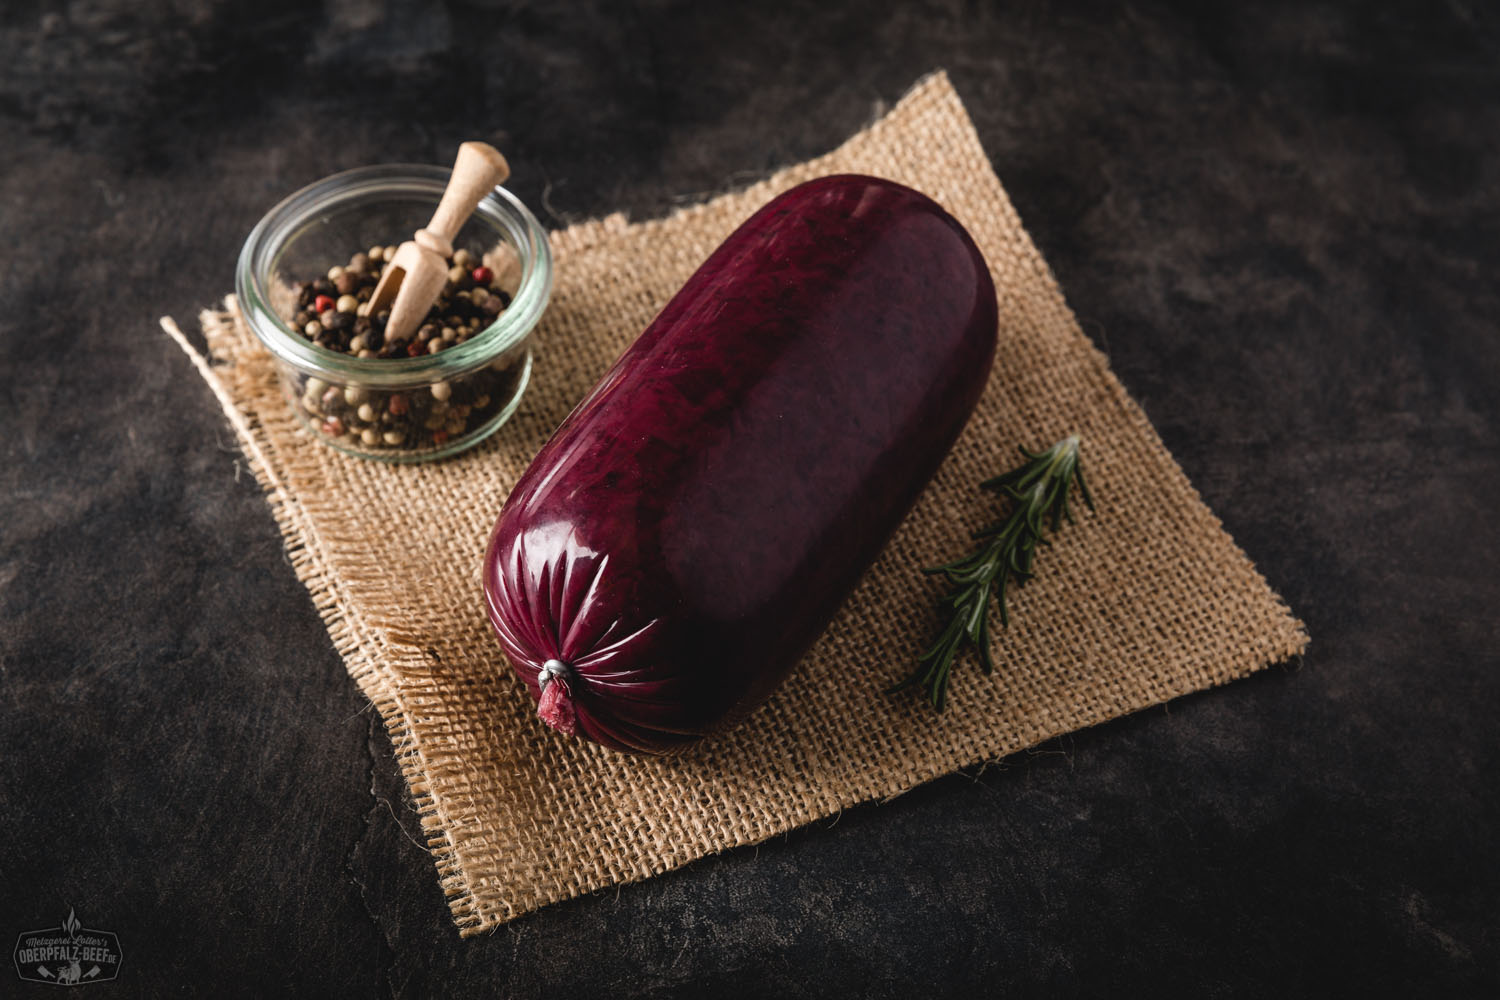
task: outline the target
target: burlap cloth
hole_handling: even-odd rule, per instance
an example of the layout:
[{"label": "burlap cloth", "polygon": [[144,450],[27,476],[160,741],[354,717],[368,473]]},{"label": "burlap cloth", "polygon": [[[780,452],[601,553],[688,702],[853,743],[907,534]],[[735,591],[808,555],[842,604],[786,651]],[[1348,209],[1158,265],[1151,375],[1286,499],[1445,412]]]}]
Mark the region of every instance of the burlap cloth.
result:
[{"label": "burlap cloth", "polygon": [[[221,402],[270,500],[297,573],[307,586],[352,677],[379,709],[393,741],[455,919],[465,936],[486,931],[540,906],[613,884],[643,879],[729,847],[755,843],[858,803],[891,797],[930,779],[1256,670],[1302,651],[1306,633],[1200,498],[1078,325],[988,163],[965,110],[944,74],[926,78],[883,118],[827,155],[665,219],[633,224],[616,215],[553,234],[557,291],[540,329],[535,378],[515,418],[485,445],[452,461],[402,468],[346,457],[311,440],[282,398],[269,357],[245,328],[233,304],[201,316],[211,358],[204,359],[166,322]],[[965,224],[991,264],[1000,304],[1000,345],[990,386],[951,456],[845,607],[777,695],[739,728],[675,760],[630,758],[547,730],[501,655],[484,616],[479,569],[489,530],[511,486],[561,419],[718,243],[771,196],[811,177],[859,171],[903,181],[930,194]],[[939,717],[912,692],[882,693],[905,674],[940,624],[934,605],[941,585],[918,570],[966,550],[968,532],[990,519],[996,505],[975,484],[1013,465],[1018,443],[1037,449],[1076,431],[1099,507],[1039,554],[1039,577],[1011,596],[1011,626],[993,632],[997,673],[985,677],[970,656],[957,668],[946,713]],[[410,516],[369,529],[370,498]]]}]

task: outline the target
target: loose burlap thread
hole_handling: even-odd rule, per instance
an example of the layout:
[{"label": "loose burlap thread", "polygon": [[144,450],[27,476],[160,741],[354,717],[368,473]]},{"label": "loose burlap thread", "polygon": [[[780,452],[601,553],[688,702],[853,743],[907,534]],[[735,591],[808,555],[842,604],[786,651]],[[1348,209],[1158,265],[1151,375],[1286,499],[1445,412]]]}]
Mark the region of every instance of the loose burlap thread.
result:
[{"label": "loose burlap thread", "polygon": [[[1306,632],[1221,527],[1078,325],[990,167],[959,98],[941,72],[925,79],[880,120],[830,154],[667,218],[634,224],[617,215],[552,234],[558,281],[540,330],[534,380],[516,416],[489,442],[457,459],[421,466],[389,466],[344,456],[314,441],[289,412],[269,357],[245,326],[233,300],[201,317],[210,357],[200,356],[169,320],[163,320],[220,401],[269,499],[290,554],[353,678],[378,708],[388,728],[456,922],[464,936],[487,931],[538,907],[610,885],[643,879],[729,847],[755,843],[858,803],[890,797],[951,771],[1238,677],[1301,652]],[[557,424],[718,243],[770,197],[808,179],[837,171],[877,174],[923,189],[965,223],[992,267],[1001,311],[1000,347],[990,385],[957,446],[853,595],[779,692],[744,724],[678,758],[639,760],[544,728],[492,637],[483,610],[479,569],[489,531],[510,488]],[[985,677],[971,660],[958,667],[946,714],[936,715],[910,692],[886,694],[935,634],[940,585],[918,571],[965,551],[970,531],[993,518],[995,504],[975,484],[1013,464],[1017,444],[1039,447],[1077,432],[1098,506],[1039,555],[1039,577],[1011,596],[1011,626],[994,630],[995,675]],[[369,503],[408,515],[368,530]]]}]

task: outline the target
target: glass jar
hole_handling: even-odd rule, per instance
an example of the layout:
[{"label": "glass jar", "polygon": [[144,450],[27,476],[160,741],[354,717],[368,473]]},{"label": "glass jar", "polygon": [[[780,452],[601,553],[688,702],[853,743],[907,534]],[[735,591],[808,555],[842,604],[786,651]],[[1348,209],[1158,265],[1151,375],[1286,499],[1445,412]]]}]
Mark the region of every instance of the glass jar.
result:
[{"label": "glass jar", "polygon": [[448,169],[422,165],[381,165],[350,170],[321,180],[288,197],[268,212],[248,236],[237,263],[236,294],[248,326],[274,356],[287,401],[315,438],[344,452],[387,462],[413,462],[442,458],[473,446],[497,430],[515,411],[531,376],[533,331],[552,294],[552,259],[546,234],[530,210],[501,186],[488,193],[452,242],[490,267],[509,302],[487,327],[437,353],[401,358],[361,358],[319,346],[292,325],[297,308],[296,283],[318,279],[368,247],[397,245],[428,224],[448,182]]}]

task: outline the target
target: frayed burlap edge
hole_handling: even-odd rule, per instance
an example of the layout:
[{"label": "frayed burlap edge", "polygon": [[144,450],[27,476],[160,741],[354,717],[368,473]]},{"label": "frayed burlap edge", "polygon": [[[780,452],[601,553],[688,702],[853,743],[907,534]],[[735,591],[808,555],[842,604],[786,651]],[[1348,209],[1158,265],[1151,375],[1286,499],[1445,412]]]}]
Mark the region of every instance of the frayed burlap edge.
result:
[{"label": "frayed burlap edge", "polygon": [[[357,612],[358,605],[342,592],[338,574],[330,572],[316,539],[319,535],[305,505],[290,494],[267,456],[258,420],[240,410],[210,361],[191,344],[171,317],[163,317],[159,324],[189,358],[219,402],[239,440],[255,477],[264,490],[295,573],[306,589],[351,677],[380,713],[414,803],[426,843],[457,924],[467,933],[478,931],[481,919],[437,797],[433,794],[428,777],[432,769],[413,737],[410,713],[375,662],[371,652],[383,644],[377,631],[364,624]],[[236,336],[240,312],[234,295],[225,297],[223,311],[204,309],[199,317],[211,358],[232,356],[225,343]]]}]

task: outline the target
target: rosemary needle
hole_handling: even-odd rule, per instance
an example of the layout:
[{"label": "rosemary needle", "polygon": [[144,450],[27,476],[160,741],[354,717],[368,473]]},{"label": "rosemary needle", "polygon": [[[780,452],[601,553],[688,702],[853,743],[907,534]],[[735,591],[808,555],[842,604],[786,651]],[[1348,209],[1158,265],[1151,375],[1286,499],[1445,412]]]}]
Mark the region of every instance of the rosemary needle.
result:
[{"label": "rosemary needle", "polygon": [[954,660],[966,643],[976,648],[986,674],[994,669],[988,642],[988,606],[992,594],[998,599],[1002,624],[1009,624],[1005,593],[1012,579],[1019,586],[1031,577],[1038,543],[1045,543],[1044,525],[1056,532],[1064,518],[1072,522],[1068,495],[1075,480],[1090,510],[1095,507],[1079,463],[1080,438],[1073,435],[1036,454],[1022,447],[1027,463],[979,485],[1008,497],[1014,505],[1008,517],[977,531],[972,537],[983,543],[972,553],[943,565],[924,569],[925,573],[943,576],[950,586],[939,607],[949,620],[936,641],[919,659],[917,669],[891,691],[920,686],[935,709],[942,712]]}]

